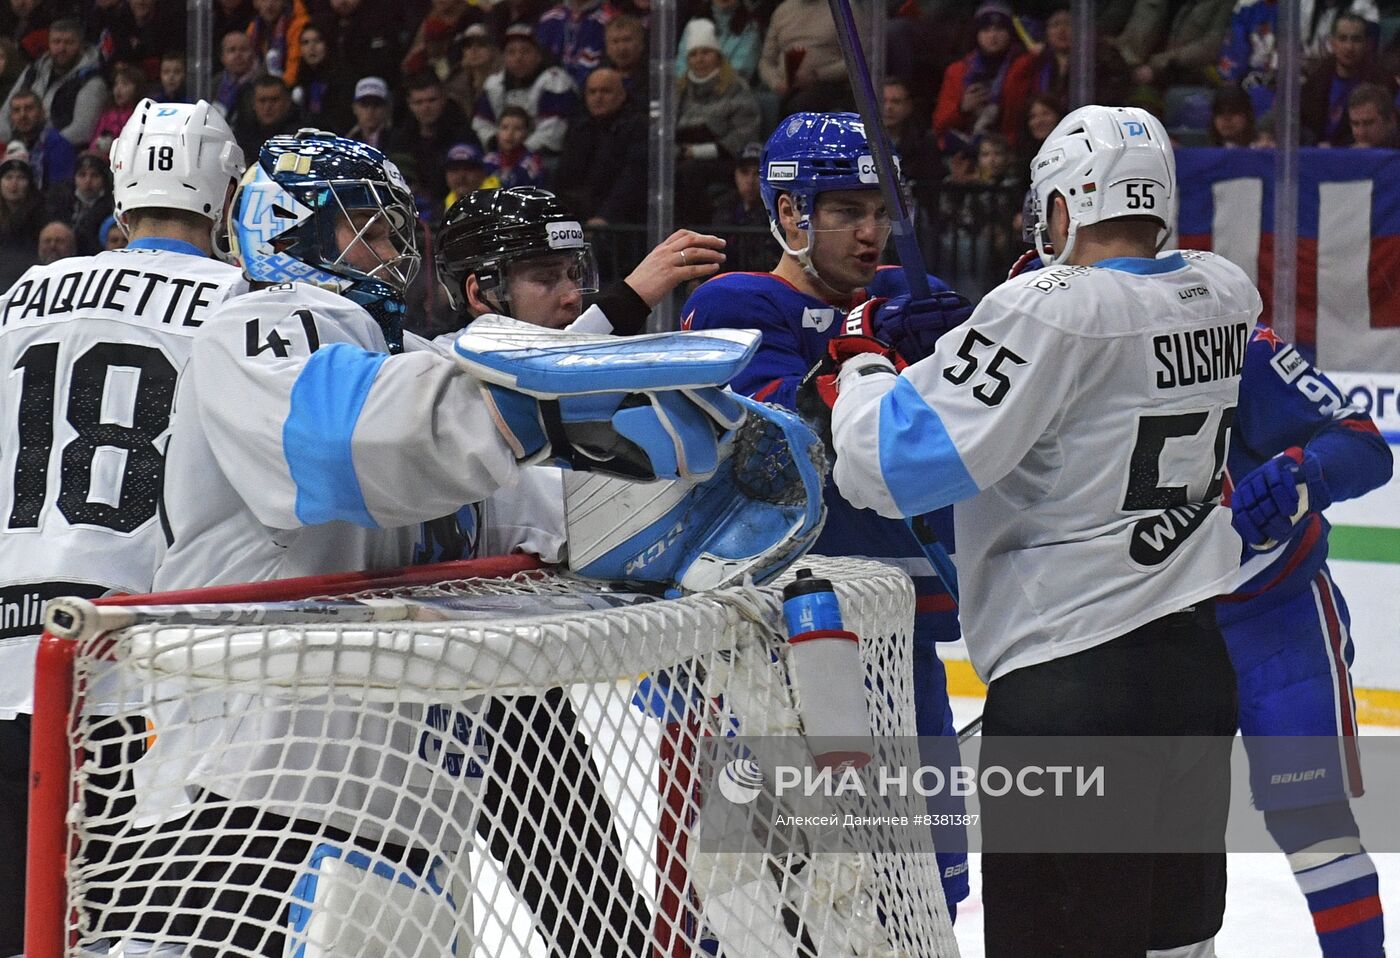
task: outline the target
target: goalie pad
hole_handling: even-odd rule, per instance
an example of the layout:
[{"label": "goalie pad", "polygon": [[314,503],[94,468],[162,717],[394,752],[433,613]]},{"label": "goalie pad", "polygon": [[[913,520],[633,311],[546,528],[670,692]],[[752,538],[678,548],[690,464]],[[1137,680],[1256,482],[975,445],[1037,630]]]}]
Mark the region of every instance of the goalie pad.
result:
[{"label": "goalie pad", "polygon": [[743,424],[723,448],[716,473],[704,482],[678,481],[638,484],[597,476],[565,476],[565,508],[569,545],[568,567],[579,575],[611,581],[658,584],[673,592],[695,592],[734,584],[751,575],[756,584],[772,578],[806,552],[820,531],[826,515],[822,497],[826,466],[821,440],[795,414],[743,397],[734,397],[748,412]]},{"label": "goalie pad", "polygon": [[745,367],[755,352],[762,334],[755,330],[724,329],[662,333],[621,338],[614,336],[547,329],[493,314],[474,321],[453,345],[459,361],[475,378],[541,399],[601,392],[650,392],[725,385]]},{"label": "goalie pad", "polygon": [[446,871],[440,859],[434,860],[424,876],[416,875],[374,853],[323,841],[315,846],[303,873],[292,889],[293,902],[288,911],[288,930],[284,952],[285,958],[368,958],[393,953],[457,953],[455,901],[442,885],[441,874]]}]

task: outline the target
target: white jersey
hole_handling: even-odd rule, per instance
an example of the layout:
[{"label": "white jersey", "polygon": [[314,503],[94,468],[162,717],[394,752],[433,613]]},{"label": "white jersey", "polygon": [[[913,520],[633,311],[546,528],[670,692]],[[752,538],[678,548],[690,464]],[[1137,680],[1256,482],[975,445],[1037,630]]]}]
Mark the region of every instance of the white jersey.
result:
[{"label": "white jersey", "polygon": [[[567,537],[564,503],[564,485],[563,470],[557,467],[540,465],[524,470],[516,483],[493,494],[481,503],[478,554],[482,556],[497,556],[519,551],[536,555],[546,562],[561,562],[566,555]],[[611,322],[599,306],[592,305],[566,328],[572,332],[583,332],[607,335],[614,332]],[[459,330],[442,334],[422,346],[450,356]],[[405,336],[407,348],[414,348],[415,337]]]},{"label": "white jersey", "polygon": [[984,679],[1088,649],[1227,589],[1239,561],[1240,543],[1220,502],[1224,460],[1244,355],[1262,300],[1240,269],[1212,253],[1171,252],[1157,258],[1109,260],[1094,267],[1059,266],[1017,277],[987,295],[966,325],[945,334],[933,355],[894,377],[860,358],[843,367],[833,418],[836,484],[852,502],[887,515],[916,515],[954,501],[961,622],[972,661]]},{"label": "white jersey", "polygon": [[[389,357],[381,328],[365,310],[338,295],[302,283],[268,288],[232,300],[202,336],[176,400],[181,416],[171,444],[166,504],[175,540],[156,574],[160,590],[398,566],[412,562],[422,522],[456,513],[463,503],[478,502],[522,473],[491,419],[477,385],[455,362],[418,337],[406,337],[406,353]],[[384,771],[385,744],[410,752],[423,728],[423,706],[370,715],[360,710],[300,708],[296,720],[356,746],[326,755],[308,745],[280,745],[294,716],[290,704],[273,695],[205,693],[154,708],[158,734],[149,757],[137,766],[138,814],[150,822],[182,813],[189,781],[235,801],[349,804],[388,824],[396,808],[391,792],[372,786]],[[468,829],[472,805],[462,790],[431,799],[437,818]],[[431,782],[420,771],[401,785],[425,798]],[[229,743],[258,744],[231,751]],[[312,771],[258,774],[288,769]]]},{"label": "white jersey", "polygon": [[0,362],[7,374],[0,383],[0,488],[4,488],[0,533],[0,716],[31,710],[32,666],[44,602],[58,594],[94,597],[112,592],[148,592],[166,540],[161,502],[177,385],[189,360],[193,340],[227,297],[246,290],[240,272],[179,241],[148,239],[127,248],[30,268],[0,300]]},{"label": "white jersey", "polygon": [[156,574],[156,588],[162,590],[396,566],[411,562],[420,522],[447,515],[513,481],[519,472],[510,449],[495,427],[476,383],[452,360],[425,348],[390,357],[381,329],[368,312],[341,296],[302,283],[263,289],[231,301],[202,337],[176,401],[181,415],[170,446],[166,501],[174,541]]}]

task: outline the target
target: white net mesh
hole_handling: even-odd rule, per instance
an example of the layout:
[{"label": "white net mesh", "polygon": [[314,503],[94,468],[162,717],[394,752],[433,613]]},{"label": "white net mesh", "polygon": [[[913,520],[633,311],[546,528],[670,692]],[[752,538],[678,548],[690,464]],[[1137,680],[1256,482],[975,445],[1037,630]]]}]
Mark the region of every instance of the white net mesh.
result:
[{"label": "white net mesh", "polygon": [[[809,854],[792,832],[774,826],[766,802],[727,805],[727,821],[739,816],[753,852],[705,848],[696,833],[705,802],[723,802],[698,757],[708,737],[801,735],[780,621],[781,584],[663,600],[613,593],[550,572],[503,579],[466,579],[394,592],[415,599],[451,598],[465,621],[223,627],[150,623],[78,642],[75,676],[81,704],[70,718],[75,756],[66,953],[274,956],[689,956],[956,956],[927,829],[891,829],[871,852],[869,836]],[[873,562],[811,558],[802,563],[835,583],[847,627],[860,634],[870,725],[877,738],[915,735],[910,649],[914,593],[904,574]],[[912,816],[924,811],[917,797],[888,799],[887,812]]]}]

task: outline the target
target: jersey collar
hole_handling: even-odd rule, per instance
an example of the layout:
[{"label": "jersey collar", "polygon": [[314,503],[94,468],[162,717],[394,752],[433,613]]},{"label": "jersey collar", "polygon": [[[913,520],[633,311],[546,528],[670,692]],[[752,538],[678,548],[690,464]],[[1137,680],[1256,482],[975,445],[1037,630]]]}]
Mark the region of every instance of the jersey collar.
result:
[{"label": "jersey collar", "polygon": [[202,258],[208,258],[207,254],[194,245],[184,241],[160,237],[146,237],[129,242],[125,248],[132,249],[143,249],[165,251],[192,255]]},{"label": "jersey collar", "polygon": [[1180,252],[1174,252],[1162,258],[1136,257],[1116,257],[1105,259],[1093,264],[1097,268],[1111,269],[1141,275],[1157,275],[1183,268],[1187,265]]}]

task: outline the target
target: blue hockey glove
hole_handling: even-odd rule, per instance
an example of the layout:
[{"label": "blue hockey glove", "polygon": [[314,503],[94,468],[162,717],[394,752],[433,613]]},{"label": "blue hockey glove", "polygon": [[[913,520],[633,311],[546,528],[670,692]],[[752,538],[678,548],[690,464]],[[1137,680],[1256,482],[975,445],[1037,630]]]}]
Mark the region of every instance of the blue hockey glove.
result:
[{"label": "blue hockey glove", "polygon": [[499,428],[521,463],[549,462],[578,471],[595,471],[639,481],[659,479],[701,479],[713,474],[718,465],[720,445],[743,420],[745,411],[733,395],[718,387],[634,393],[612,392],[539,399],[490,382],[481,385]]},{"label": "blue hockey glove", "polygon": [[935,292],[925,299],[913,299],[907,295],[890,298],[874,298],[852,310],[846,321],[845,334],[852,336],[869,336],[892,346],[907,363],[914,363],[932,354],[938,340],[944,333],[966,321],[974,309],[969,300],[954,291]]},{"label": "blue hockey glove", "polygon": [[758,584],[778,574],[807,550],[822,528],[825,512],[822,496],[826,472],[820,441],[796,414],[740,396],[739,400],[748,411],[743,424],[721,450],[720,466],[712,477],[700,482],[634,483],[596,476],[565,477],[565,504],[569,543],[568,567],[579,575],[606,580],[661,585],[671,593],[701,591],[734,584],[749,575]]},{"label": "blue hockey glove", "polygon": [[1324,510],[1332,501],[1330,490],[1322,472],[1321,461],[1314,455],[1295,446],[1251,471],[1235,488],[1231,498],[1232,524],[1245,543],[1257,549],[1271,547],[1275,543],[1286,539],[1309,512]]},{"label": "blue hockey glove", "polygon": [[1007,280],[1011,280],[1023,273],[1030,272],[1043,268],[1044,264],[1036,250],[1030,249],[1021,255],[1008,271]]}]

